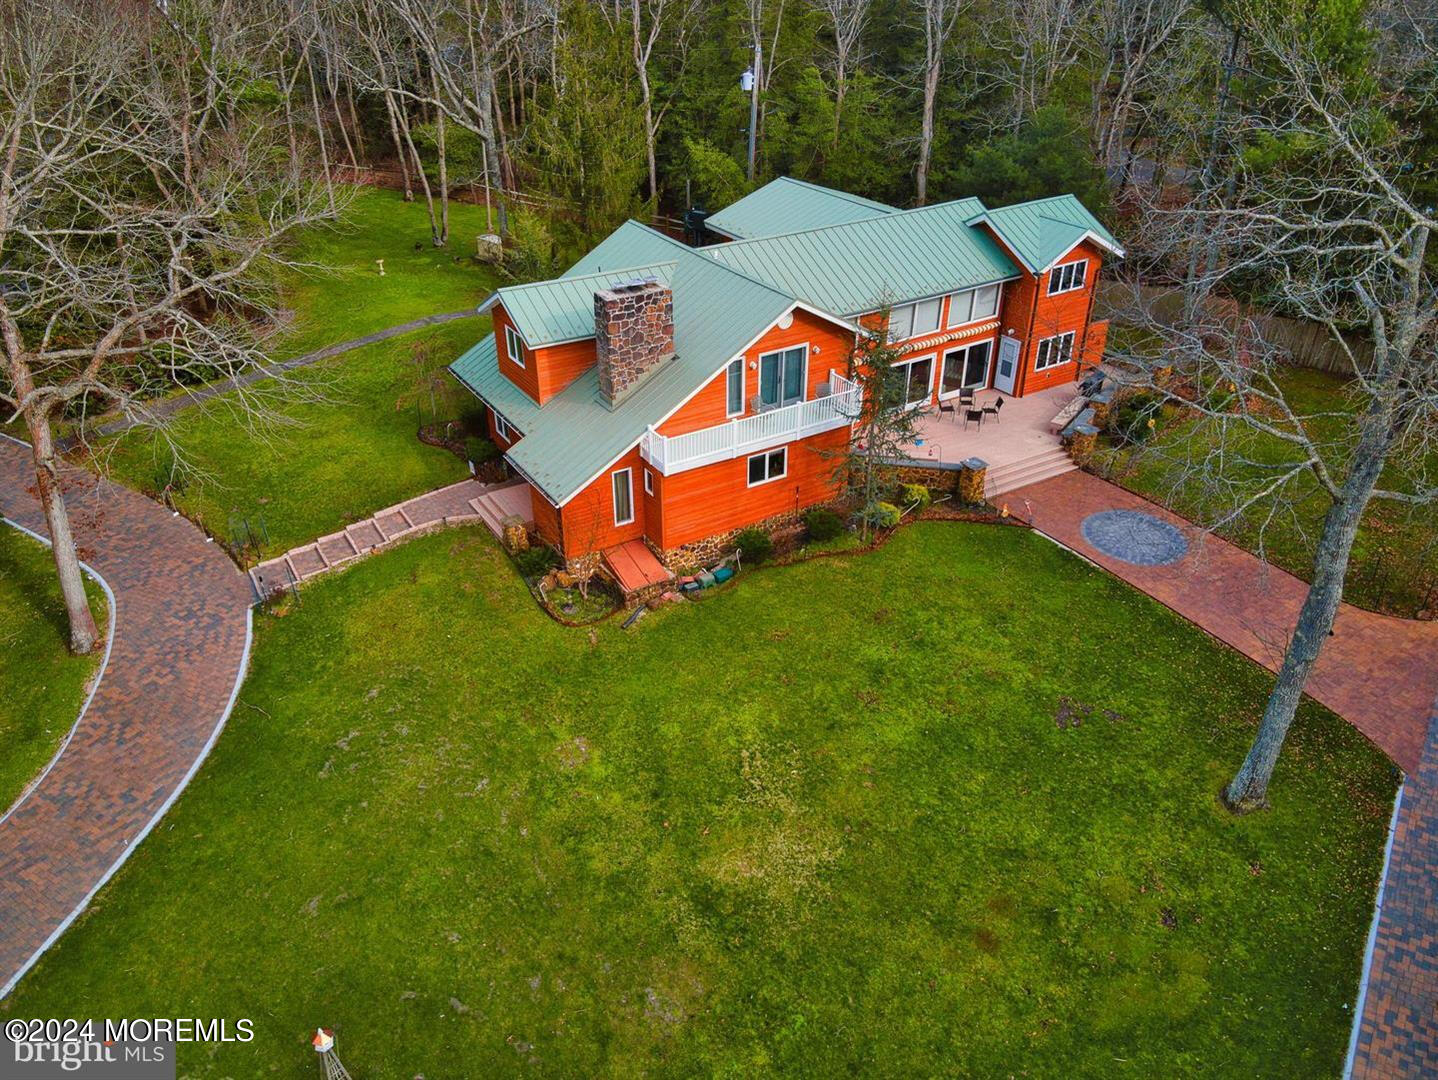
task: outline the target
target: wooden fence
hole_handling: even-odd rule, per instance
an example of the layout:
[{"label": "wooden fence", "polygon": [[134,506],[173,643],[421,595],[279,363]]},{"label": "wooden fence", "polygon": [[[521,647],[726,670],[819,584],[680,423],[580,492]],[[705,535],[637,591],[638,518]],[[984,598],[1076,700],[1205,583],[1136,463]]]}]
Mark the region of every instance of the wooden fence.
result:
[{"label": "wooden fence", "polygon": [[[1247,317],[1261,338],[1284,355],[1293,364],[1346,377],[1354,375],[1353,357],[1361,365],[1372,363],[1373,344],[1357,332],[1345,332],[1344,339],[1353,356],[1334,340],[1328,327],[1320,323],[1264,313],[1249,313]],[[1163,286],[1134,286],[1121,282],[1101,281],[1097,289],[1096,311],[1122,324],[1136,301],[1157,321],[1172,320],[1182,308],[1183,296],[1181,289]]]}]

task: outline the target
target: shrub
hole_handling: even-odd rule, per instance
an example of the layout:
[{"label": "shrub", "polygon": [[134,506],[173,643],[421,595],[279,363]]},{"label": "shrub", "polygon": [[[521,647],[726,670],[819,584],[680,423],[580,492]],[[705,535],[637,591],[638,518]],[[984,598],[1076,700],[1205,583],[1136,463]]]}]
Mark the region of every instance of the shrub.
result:
[{"label": "shrub", "polygon": [[741,551],[741,558],[757,565],[767,560],[773,554],[773,539],[764,529],[752,526],[739,532],[735,538],[736,547]]},{"label": "shrub", "polygon": [[818,507],[808,511],[803,518],[809,540],[824,541],[836,538],[844,531],[844,524],[841,516],[831,509],[823,507]]},{"label": "shrub", "polygon": [[891,503],[879,501],[871,504],[862,511],[862,517],[872,526],[880,528],[892,528],[898,525],[900,518],[900,511],[898,507]]},{"label": "shrub", "polygon": [[932,501],[932,497],[929,488],[924,484],[904,484],[900,486],[900,505],[906,509],[912,507],[914,513],[921,514],[928,508]]},{"label": "shrub", "polygon": [[559,559],[553,550],[545,546],[538,545],[519,552],[514,555],[515,562],[522,576],[528,579],[541,576],[559,564]]},{"label": "shrub", "polygon": [[1137,392],[1122,397],[1113,408],[1111,426],[1113,432],[1122,442],[1135,444],[1145,442],[1155,431],[1163,399],[1159,395],[1149,392]]},{"label": "shrub", "polygon": [[488,439],[477,437],[470,437],[465,440],[465,450],[468,460],[478,465],[491,460],[500,456],[500,451],[497,445]]}]

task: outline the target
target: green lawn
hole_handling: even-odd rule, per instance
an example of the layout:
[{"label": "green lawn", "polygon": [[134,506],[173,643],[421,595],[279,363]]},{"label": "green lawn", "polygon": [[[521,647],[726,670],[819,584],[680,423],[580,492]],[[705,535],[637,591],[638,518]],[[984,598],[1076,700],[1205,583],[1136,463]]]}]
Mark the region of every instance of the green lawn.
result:
[{"label": "green lawn", "polygon": [[[485,231],[485,208],[463,203],[450,203],[450,243],[444,248],[432,247],[423,200],[406,203],[399,193],[377,188],[358,188],[340,224],[308,231],[292,256],[313,268],[288,275],[281,296],[282,306],[293,312],[293,323],[272,347],[276,358],[297,355],[421,317],[476,306],[501,282],[494,269],[474,262],[475,237]],[[385,274],[381,277],[375,262],[383,257]],[[477,323],[466,323],[474,336]]]},{"label": "green lawn", "polygon": [[[359,349],[294,373],[299,386],[293,393],[268,382],[259,389],[280,421],[255,433],[241,424],[233,393],[177,415],[168,435],[199,474],[176,499],[178,507],[224,539],[233,539],[239,520],[263,521],[267,554],[277,553],[363,518],[388,505],[468,475],[464,462],[446,451],[421,444],[414,435],[420,419],[432,420],[428,381],[439,380],[438,416],[448,419],[478,406],[441,369],[491,329],[488,317],[456,321]],[[302,261],[335,269],[294,275],[283,291],[283,303],[295,312],[294,324],[270,345],[275,358],[291,356],[421,317],[478,304],[499,283],[496,272],[471,260],[474,234],[483,230],[483,208],[460,204],[451,206],[451,241],[448,249],[433,249],[422,203],[405,203],[397,193],[366,188],[357,194],[343,225],[310,231],[296,253]],[[164,486],[173,459],[170,447],[152,431],[137,430],[102,447],[102,462],[118,480],[153,493]],[[384,256],[386,275],[379,277],[373,259]]]},{"label": "green lawn", "polygon": [[[103,639],[99,651],[79,658],[68,653],[69,636],[65,610],[49,549],[7,525],[0,524],[0,685],[5,691],[0,694],[0,814],[7,810],[29,782],[44,768],[77,718],[89,682],[103,656]],[[102,590],[87,578],[91,607],[103,632],[108,610]]]},{"label": "green lawn", "polygon": [[879,552],[748,573],[703,601],[653,614],[635,629],[566,630],[539,613],[505,556],[482,529],[432,535],[313,585],[291,615],[260,620],[252,672],[224,735],[186,796],[6,1004],[11,1015],[252,1017],[255,1042],[180,1050],[190,1076],[313,1076],[309,1031],[330,1024],[355,1076],[671,1075],[1255,1076],[1332,1076],[1340,1070],[1395,781],[1390,765],[1342,721],[1306,701],[1275,779],[1272,811],[1235,820],[1215,796],[1246,748],[1271,678],[1143,596],[1024,530],[934,522],[906,528]]},{"label": "green lawn", "polygon": [[[1410,510],[1387,502],[1373,503],[1356,540],[1344,598],[1361,606],[1405,617],[1438,617],[1438,506]],[[1183,478],[1185,463],[1202,460],[1216,440],[1197,428],[1195,419],[1169,410],[1156,438],[1142,452],[1110,451],[1099,456],[1100,469],[1112,469],[1113,478],[1136,492],[1171,505],[1179,512],[1199,522],[1214,520],[1230,504],[1205,499],[1201,491]],[[1290,506],[1266,521],[1267,506],[1256,508],[1222,534],[1253,551],[1262,548],[1269,561],[1307,580],[1311,574],[1314,544],[1329,502],[1311,473],[1304,473],[1286,492]],[[1308,369],[1288,368],[1278,378],[1295,413],[1306,417],[1315,438],[1331,445],[1330,461],[1341,462],[1340,435],[1346,424],[1341,415],[1355,407],[1339,377]],[[1256,461],[1275,463],[1291,460],[1291,450],[1268,436],[1248,432],[1238,444]],[[1407,490],[1392,467],[1385,474],[1385,482]],[[1438,453],[1428,464],[1430,474],[1438,475]],[[1238,477],[1242,467],[1236,465],[1228,475]]]},{"label": "green lawn", "polygon": [[[277,553],[361,519],[386,506],[469,475],[467,467],[455,454],[418,442],[419,409],[429,421],[429,396],[422,383],[439,375],[443,396],[439,414],[454,416],[477,405],[440,371],[489,327],[487,320],[464,320],[362,348],[299,373],[302,382],[322,395],[319,400],[289,399],[276,407],[286,423],[253,433],[242,426],[225,397],[175,416],[168,433],[200,474],[174,500],[181,509],[223,539],[232,539],[239,519],[264,523],[267,554]],[[149,430],[134,430],[103,448],[104,465],[118,480],[153,494],[169,473],[170,447]],[[415,344],[424,343],[423,362],[416,368]]]}]

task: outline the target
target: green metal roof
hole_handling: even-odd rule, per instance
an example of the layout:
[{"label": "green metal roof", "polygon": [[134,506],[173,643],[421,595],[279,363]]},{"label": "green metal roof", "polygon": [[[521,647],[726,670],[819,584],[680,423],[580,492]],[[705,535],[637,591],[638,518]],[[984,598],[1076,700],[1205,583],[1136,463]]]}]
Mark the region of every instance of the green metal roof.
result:
[{"label": "green metal roof", "polygon": [[805,229],[838,225],[897,212],[894,207],[858,196],[787,177],[780,177],[738,200],[707,219],[706,227],[738,239],[752,239]]},{"label": "green metal roof", "polygon": [[983,211],[970,218],[970,224],[987,221],[1033,273],[1040,273],[1068,252],[1089,233],[1102,245],[1122,257],[1123,250],[1114,237],[1073,194],[1059,196]]},{"label": "green metal roof", "polygon": [[[643,225],[630,220],[559,279],[588,289],[596,266],[669,265],[675,322],[675,355],[612,408],[602,394],[593,367],[540,408],[498,372],[492,335],[450,366],[456,377],[515,424],[525,435],[506,453],[509,460],[553,501],[562,504],[638,441],[646,429],[672,412],[795,303],[792,297],[734,271]],[[620,280],[633,276],[628,268]],[[592,323],[592,288],[589,303]]]},{"label": "green metal roof", "polygon": [[1014,277],[1019,270],[988,234],[967,224],[985,209],[977,198],[969,198],[934,206],[899,212],[841,225],[701,248],[710,257],[787,292],[824,311],[850,316],[879,309],[886,305],[935,296],[956,289],[980,285]]},{"label": "green metal roof", "polygon": [[626,267],[607,272],[561,278],[501,288],[481,305],[480,312],[486,311],[496,302],[501,303],[528,346],[535,348],[594,336],[594,295],[596,291],[638,279],[654,278],[669,286],[676,263],[670,261],[647,265]]},{"label": "green metal roof", "polygon": [[521,432],[527,432],[533,427],[541,409],[526,393],[498,371],[496,337],[490,333],[448,366],[456,378]]}]

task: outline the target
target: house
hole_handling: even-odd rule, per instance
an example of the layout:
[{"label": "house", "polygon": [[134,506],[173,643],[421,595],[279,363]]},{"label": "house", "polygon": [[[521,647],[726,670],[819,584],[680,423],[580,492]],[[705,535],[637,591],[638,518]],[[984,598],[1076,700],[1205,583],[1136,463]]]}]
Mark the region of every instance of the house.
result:
[{"label": "house", "polygon": [[630,220],[557,279],[498,289],[480,308],[493,316],[494,332],[450,365],[452,373],[488,407],[490,434],[527,488],[534,530],[572,562],[623,550],[675,571],[711,560],[745,526],[777,527],[838,494],[837,465],[849,438],[859,390],[846,376],[856,335],[889,317],[890,338],[900,343],[911,406],[919,407],[987,386],[1017,398],[1075,379],[1082,362],[1099,362],[1107,324],[1092,322],[1093,289],[1105,257],[1123,255],[1118,243],[1072,195],[990,210],[974,197],[906,211],[787,178],[766,185],[715,215],[706,223],[723,242],[695,249]]}]

